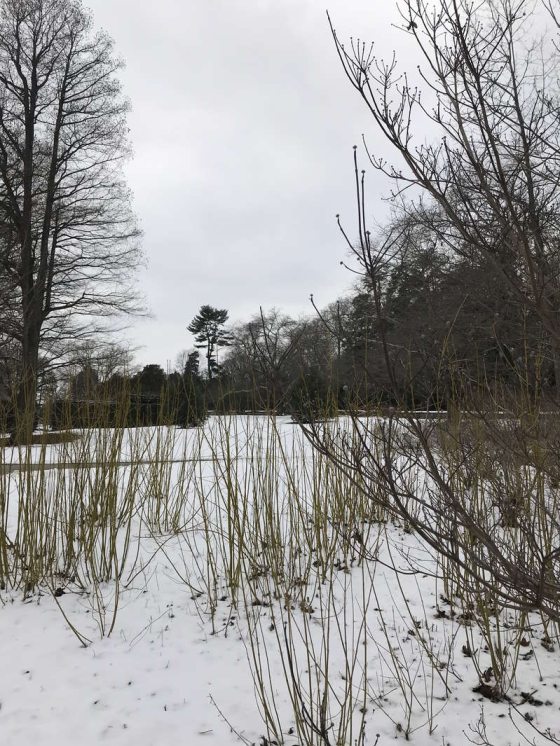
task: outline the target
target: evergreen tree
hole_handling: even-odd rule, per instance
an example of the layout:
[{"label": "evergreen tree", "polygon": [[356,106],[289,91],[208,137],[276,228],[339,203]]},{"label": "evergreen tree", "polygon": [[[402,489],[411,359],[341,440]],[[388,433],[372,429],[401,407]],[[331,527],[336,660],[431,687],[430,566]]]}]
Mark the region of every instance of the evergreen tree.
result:
[{"label": "evergreen tree", "polygon": [[199,361],[200,355],[198,351],[194,351],[189,353],[186,360],[183,371],[183,377],[186,379],[194,379],[198,380],[200,378],[199,367]]},{"label": "evergreen tree", "polygon": [[162,367],[157,364],[147,364],[136,377],[140,387],[140,394],[146,397],[159,398],[166,381],[166,375]]},{"label": "evergreen tree", "polygon": [[196,347],[205,349],[205,356],[207,363],[207,376],[210,381],[219,373],[218,352],[219,348],[229,346],[232,338],[230,332],[223,328],[228,318],[228,311],[224,309],[218,309],[208,305],[203,305],[199,312],[186,329],[195,336]]}]

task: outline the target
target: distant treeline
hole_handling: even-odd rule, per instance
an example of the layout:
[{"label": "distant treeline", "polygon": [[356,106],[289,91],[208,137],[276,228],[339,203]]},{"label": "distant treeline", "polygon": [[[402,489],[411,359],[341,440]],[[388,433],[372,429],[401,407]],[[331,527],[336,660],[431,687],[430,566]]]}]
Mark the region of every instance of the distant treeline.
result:
[{"label": "distant treeline", "polygon": [[352,293],[321,309],[313,303],[313,315],[297,320],[276,309],[260,309],[247,323],[228,325],[228,310],[204,306],[188,327],[195,336],[197,350],[183,354],[173,372],[167,372],[153,363],[134,373],[125,372],[131,364],[103,366],[93,354],[74,366],[74,372],[62,382],[46,378],[42,390],[42,419],[52,427],[120,424],[124,426],[166,424],[185,426],[200,423],[208,413],[269,411],[305,420],[347,409],[371,409],[388,406],[439,410],[461,397],[461,389],[493,395],[545,392],[556,387],[555,370],[559,366],[537,313],[522,303],[494,261],[448,253],[424,226],[412,222],[399,232],[389,260],[380,263],[373,277],[371,271],[361,276]]},{"label": "distant treeline", "polygon": [[167,375],[159,365],[148,365],[137,375],[115,374],[104,381],[99,381],[95,368],[88,366],[81,370],[71,381],[69,389],[64,396],[59,394],[45,400],[39,414],[44,423],[55,429],[71,427],[131,427],[161,425],[176,425],[184,427],[198,424],[204,419],[206,410],[204,403],[203,388],[200,381],[178,373]]}]

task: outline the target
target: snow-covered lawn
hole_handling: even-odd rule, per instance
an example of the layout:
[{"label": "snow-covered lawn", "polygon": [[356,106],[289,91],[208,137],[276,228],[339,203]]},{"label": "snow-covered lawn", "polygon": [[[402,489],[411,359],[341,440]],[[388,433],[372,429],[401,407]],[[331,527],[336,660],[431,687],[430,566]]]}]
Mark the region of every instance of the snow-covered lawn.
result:
[{"label": "snow-covered lawn", "polygon": [[[513,656],[520,656],[505,702],[492,702],[475,688],[491,660],[474,614],[465,613],[458,599],[448,599],[434,558],[404,527],[378,521],[373,507],[306,443],[299,430],[286,419],[211,418],[201,430],[148,429],[86,433],[74,443],[22,451],[3,449],[0,471],[2,526],[12,553],[3,575],[20,587],[0,591],[0,745],[5,746],[117,743],[121,745],[273,743],[298,744],[387,744],[407,739],[421,746],[480,743],[483,727],[489,744],[547,743],[535,728],[560,736],[560,677],[558,640],[549,641],[536,618],[518,635],[517,617],[503,618],[493,633],[507,670],[514,671]],[[45,576],[32,588],[28,576],[35,565]],[[40,551],[49,556],[40,563],[32,553]],[[50,468],[28,469],[25,463],[42,464]]]}]

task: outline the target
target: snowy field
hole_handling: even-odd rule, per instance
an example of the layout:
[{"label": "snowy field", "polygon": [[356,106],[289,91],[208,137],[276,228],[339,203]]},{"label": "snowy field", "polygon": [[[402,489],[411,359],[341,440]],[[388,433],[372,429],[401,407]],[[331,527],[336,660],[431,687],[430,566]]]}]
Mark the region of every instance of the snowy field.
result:
[{"label": "snowy field", "polygon": [[[560,678],[557,630],[535,618],[503,611],[481,620],[474,602],[453,597],[452,584],[441,565],[406,527],[392,524],[359,489],[309,446],[299,429],[284,418],[211,418],[203,428],[184,431],[169,428],[86,432],[70,444],[0,451],[0,745],[58,746],[194,744],[375,745],[406,741],[424,745],[553,743],[560,738]],[[505,699],[495,703],[486,695],[496,666],[502,665]]]}]

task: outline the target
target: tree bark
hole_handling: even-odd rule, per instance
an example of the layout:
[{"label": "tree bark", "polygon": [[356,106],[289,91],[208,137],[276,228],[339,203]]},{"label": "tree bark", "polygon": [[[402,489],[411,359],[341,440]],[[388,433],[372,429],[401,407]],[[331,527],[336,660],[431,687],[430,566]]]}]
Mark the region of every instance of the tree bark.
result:
[{"label": "tree bark", "polygon": [[29,323],[23,336],[21,370],[21,376],[15,398],[15,409],[12,428],[10,434],[10,445],[23,445],[31,443],[36,421],[36,407],[40,334],[40,326],[36,323]]}]

